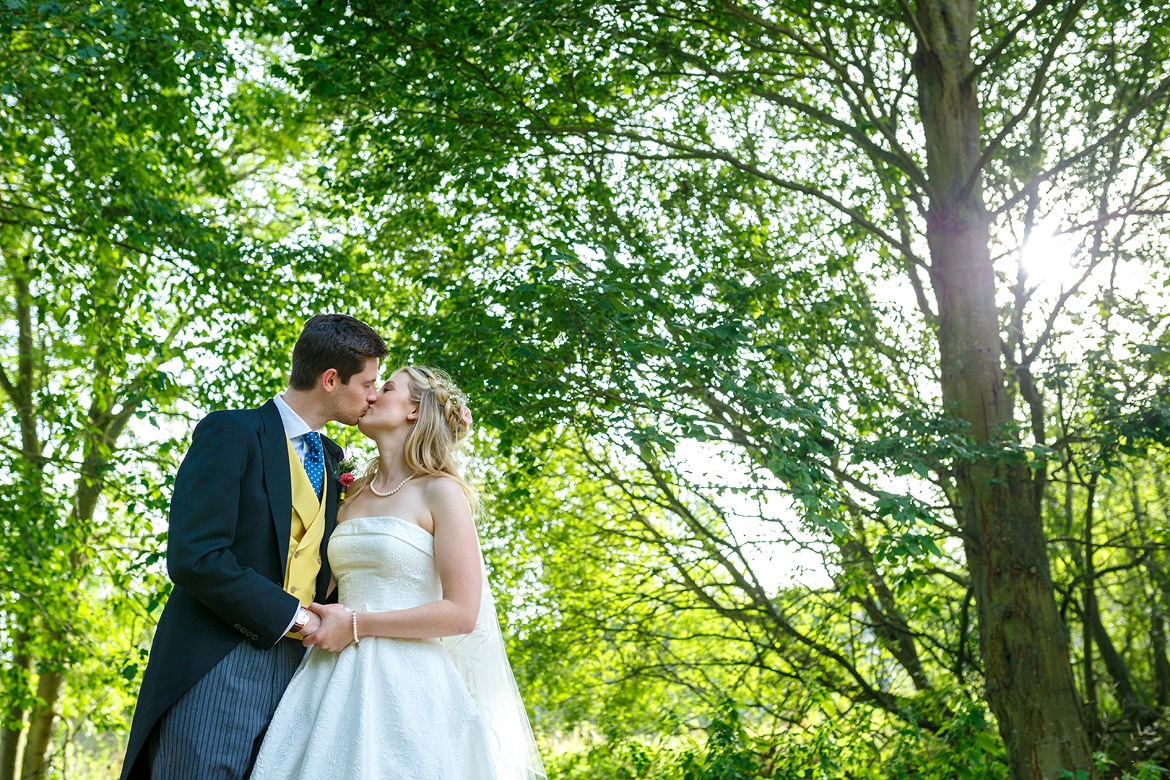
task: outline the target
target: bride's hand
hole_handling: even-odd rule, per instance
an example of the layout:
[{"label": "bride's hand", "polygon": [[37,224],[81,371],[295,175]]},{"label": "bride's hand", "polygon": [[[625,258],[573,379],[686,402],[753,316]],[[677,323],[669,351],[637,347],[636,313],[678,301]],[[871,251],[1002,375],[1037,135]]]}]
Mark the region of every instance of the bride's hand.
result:
[{"label": "bride's hand", "polygon": [[349,610],[339,604],[324,605],[313,603],[307,608],[321,618],[321,627],[302,642],[306,647],[315,646],[330,652],[339,652],[351,643],[353,638],[351,617]]}]

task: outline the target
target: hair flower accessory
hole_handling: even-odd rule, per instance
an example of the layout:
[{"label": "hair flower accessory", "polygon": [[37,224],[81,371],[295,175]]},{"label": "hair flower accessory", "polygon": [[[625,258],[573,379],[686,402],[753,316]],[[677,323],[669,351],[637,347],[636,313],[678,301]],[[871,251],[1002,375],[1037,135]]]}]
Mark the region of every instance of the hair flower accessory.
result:
[{"label": "hair flower accessory", "polygon": [[467,406],[463,406],[461,414],[461,419],[465,425],[470,426],[472,422],[472,414],[470,410]]}]

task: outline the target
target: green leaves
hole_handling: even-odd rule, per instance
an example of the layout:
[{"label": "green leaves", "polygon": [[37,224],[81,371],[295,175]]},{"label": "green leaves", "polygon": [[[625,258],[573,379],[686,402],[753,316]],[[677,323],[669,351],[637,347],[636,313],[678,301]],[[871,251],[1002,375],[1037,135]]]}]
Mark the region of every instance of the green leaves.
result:
[{"label": "green leaves", "polygon": [[[0,427],[10,446],[0,457],[0,494],[7,501],[2,530],[14,543],[0,555],[0,630],[5,700],[42,724],[61,716],[95,745],[94,765],[117,760],[116,733],[124,732],[158,610],[169,589],[162,566],[170,483],[194,416],[224,404],[260,401],[284,384],[291,345],[305,317],[339,297],[342,262],[305,228],[295,237],[264,209],[277,205],[296,221],[293,175],[285,167],[291,156],[304,154],[313,132],[300,133],[309,120],[286,92],[248,83],[246,72],[228,54],[227,38],[237,32],[213,5],[101,2],[88,4],[12,4],[0,20],[0,65],[6,98],[0,109],[0,301],[5,323],[0,340]],[[38,674],[62,673],[62,693],[34,700]],[[49,752],[49,743],[28,739],[26,766]],[[257,42],[247,54],[260,59],[269,53]]]},{"label": "green leaves", "polygon": [[[980,442],[939,398],[938,317],[924,220],[933,199],[912,64],[917,43],[900,6],[571,2],[279,2],[243,9],[171,2],[9,3],[0,24],[0,242],[11,323],[26,300],[29,341],[11,324],[0,363],[13,378],[29,371],[39,454],[9,454],[11,500],[28,510],[9,530],[28,544],[6,553],[15,570],[58,596],[53,613],[72,617],[61,580],[108,584],[134,639],[144,636],[164,587],[158,567],[168,478],[191,416],[208,407],[257,402],[280,389],[298,322],[317,309],[350,310],[386,331],[397,361],[435,362],[459,378],[482,425],[477,464],[498,500],[487,517],[490,560],[516,588],[518,672],[538,689],[547,731],[591,722],[614,738],[588,761],[565,758],[565,773],[718,777],[777,772],[867,775],[875,755],[834,722],[882,736],[881,759],[925,776],[1003,769],[976,687],[950,683],[981,674],[968,590],[956,478],[974,465],[1043,503],[1082,471],[1127,483],[1127,469],[1165,444],[1163,302],[1115,283],[1165,256],[1155,221],[1165,194],[1161,120],[1166,20],[1156,7],[1090,3],[1060,40],[1062,6],[982,5],[973,85],[984,108],[982,185],[1001,284],[1002,355],[1015,373],[1001,390],[1018,417]],[[1043,215],[1055,216],[1112,275],[1108,288],[1063,299],[1035,279],[1009,287],[1019,242]],[[674,735],[698,712],[712,713],[703,743],[626,739],[641,728]],[[47,485],[63,481],[102,494],[88,526]],[[1047,511],[1057,538],[1076,538],[1077,497]],[[18,387],[6,407],[9,441],[22,433]],[[6,615],[41,626],[29,604],[11,600]],[[1057,568],[1058,586],[1081,576],[1071,560]],[[1110,341],[1112,331],[1141,334],[1125,349]],[[102,424],[131,409],[119,436]],[[1103,343],[1082,351],[1085,327]]]}]

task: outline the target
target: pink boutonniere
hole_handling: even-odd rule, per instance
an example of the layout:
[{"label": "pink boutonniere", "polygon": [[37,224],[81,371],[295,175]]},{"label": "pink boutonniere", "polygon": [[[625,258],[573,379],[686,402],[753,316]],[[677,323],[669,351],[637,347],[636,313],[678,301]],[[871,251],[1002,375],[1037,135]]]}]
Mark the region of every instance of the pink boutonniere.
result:
[{"label": "pink boutonniere", "polygon": [[344,472],[338,477],[339,485],[339,500],[344,500],[347,495],[349,487],[353,485],[356,479],[352,472]]}]

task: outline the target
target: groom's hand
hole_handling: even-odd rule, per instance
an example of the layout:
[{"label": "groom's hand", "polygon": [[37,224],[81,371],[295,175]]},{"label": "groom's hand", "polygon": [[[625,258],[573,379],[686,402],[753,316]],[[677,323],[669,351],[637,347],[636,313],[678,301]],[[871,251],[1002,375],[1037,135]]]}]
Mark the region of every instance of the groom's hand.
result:
[{"label": "groom's hand", "polygon": [[308,619],[305,625],[301,630],[302,642],[305,647],[309,647],[313,644],[312,637],[320,630],[321,624],[321,620],[319,616],[310,609]]},{"label": "groom's hand", "polygon": [[332,604],[324,605],[313,602],[308,608],[312,614],[320,620],[320,627],[310,636],[306,635],[303,643],[306,647],[314,645],[330,652],[339,652],[352,642],[352,625],[349,611],[343,606],[339,604]]}]

